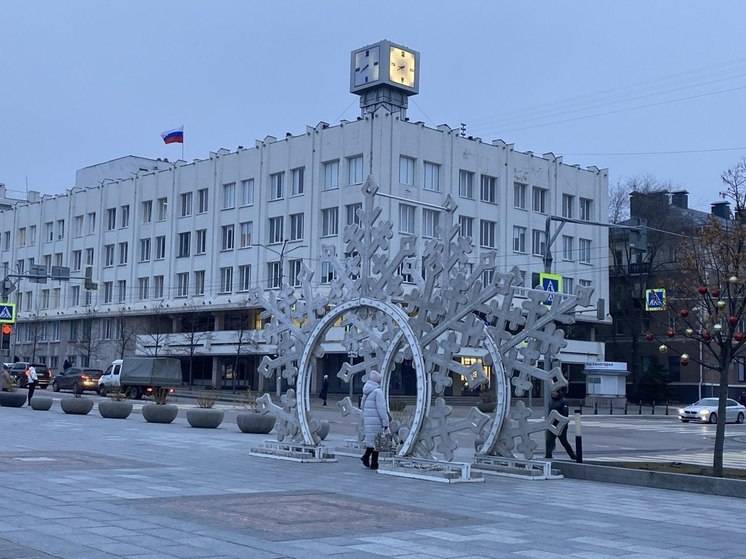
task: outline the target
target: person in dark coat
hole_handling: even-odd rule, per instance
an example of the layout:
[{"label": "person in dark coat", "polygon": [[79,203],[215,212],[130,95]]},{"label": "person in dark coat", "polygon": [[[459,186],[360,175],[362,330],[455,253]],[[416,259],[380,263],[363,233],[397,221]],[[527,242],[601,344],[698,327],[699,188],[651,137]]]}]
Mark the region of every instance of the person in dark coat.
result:
[{"label": "person in dark coat", "polygon": [[329,385],[328,375],[324,375],[323,378],[321,390],[319,396],[320,399],[323,400],[323,406],[327,406],[327,402]]},{"label": "person in dark coat", "polygon": [[[570,458],[574,461],[576,460],[576,455],[567,438],[568,425],[566,424],[558,437],[548,430],[546,432],[546,448],[545,457],[551,460],[556,443],[556,439],[559,438],[560,442]],[[554,391],[551,396],[551,400],[549,406],[549,414],[554,409],[561,415],[565,417],[569,417],[569,408],[561,391]]]},{"label": "person in dark coat", "polygon": [[66,358],[63,363],[63,371],[65,371],[70,368],[72,366],[69,360]]}]

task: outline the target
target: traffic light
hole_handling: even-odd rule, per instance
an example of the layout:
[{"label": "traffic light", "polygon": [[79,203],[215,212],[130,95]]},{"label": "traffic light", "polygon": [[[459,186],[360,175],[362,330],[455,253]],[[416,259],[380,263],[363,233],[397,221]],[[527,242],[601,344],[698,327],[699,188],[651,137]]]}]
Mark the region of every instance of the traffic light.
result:
[{"label": "traffic light", "polygon": [[13,326],[10,324],[3,324],[0,330],[1,334],[2,333],[0,345],[0,350],[5,350],[10,351],[10,338],[13,332]]}]

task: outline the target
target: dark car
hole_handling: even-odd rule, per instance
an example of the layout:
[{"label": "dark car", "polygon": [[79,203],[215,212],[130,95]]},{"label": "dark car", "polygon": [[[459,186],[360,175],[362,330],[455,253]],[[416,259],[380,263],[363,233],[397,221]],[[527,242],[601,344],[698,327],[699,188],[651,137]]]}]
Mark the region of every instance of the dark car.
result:
[{"label": "dark car", "polygon": [[10,374],[18,383],[19,387],[26,387],[27,383],[27,378],[25,372],[29,365],[34,365],[37,375],[37,387],[45,390],[52,381],[52,375],[51,371],[46,364],[40,363],[17,362],[12,364],[10,370]]},{"label": "dark car", "polygon": [[98,380],[101,376],[103,371],[99,369],[71,367],[55,375],[52,385],[54,391],[56,392],[62,389],[70,389],[75,393],[81,393],[85,391],[96,391],[98,386]]}]

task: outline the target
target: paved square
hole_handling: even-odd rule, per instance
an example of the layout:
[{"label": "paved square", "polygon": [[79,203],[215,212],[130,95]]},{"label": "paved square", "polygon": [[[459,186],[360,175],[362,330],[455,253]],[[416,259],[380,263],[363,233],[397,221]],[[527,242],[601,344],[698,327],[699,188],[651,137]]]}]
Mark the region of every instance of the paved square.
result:
[{"label": "paved square", "polygon": [[[739,499],[571,480],[543,482],[489,477],[485,484],[446,485],[379,475],[363,468],[357,459],[341,458],[333,464],[299,464],[249,456],[248,451],[266,437],[239,433],[231,414],[218,430],[191,429],[181,413],[173,425],[146,424],[137,412],[125,421],[107,421],[94,412],[87,416],[65,416],[56,405],[49,413],[0,407],[0,559],[161,559],[184,558],[236,559],[379,558],[617,558],[636,559],[692,557],[699,559],[743,556],[742,540],[746,502]],[[346,435],[331,433],[328,441],[341,445]]]}]

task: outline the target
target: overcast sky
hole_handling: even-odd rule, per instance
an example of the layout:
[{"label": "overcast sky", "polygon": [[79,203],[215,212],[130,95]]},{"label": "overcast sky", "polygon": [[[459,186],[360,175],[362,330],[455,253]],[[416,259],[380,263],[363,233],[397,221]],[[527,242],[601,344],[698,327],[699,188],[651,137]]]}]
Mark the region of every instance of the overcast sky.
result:
[{"label": "overcast sky", "polygon": [[9,188],[61,192],[72,184],[76,168],[128,154],[179,159],[180,145],[163,145],[159,132],[184,124],[186,159],[206,157],[211,150],[253,145],[256,138],[302,132],[307,124],[355,117],[359,112],[357,97],[349,93],[349,51],[385,37],[421,51],[421,93],[410,101],[409,117],[433,125],[466,123],[468,133],[485,139],[502,138],[522,150],[563,154],[565,162],[610,168],[610,182],[645,172],[690,190],[692,205],[705,209],[718,197],[720,172],[746,155],[746,51],[744,37],[746,2],[624,1],[548,2],[404,1],[391,2],[175,1],[129,0],[120,2],[3,0],[0,4],[0,178]]}]

